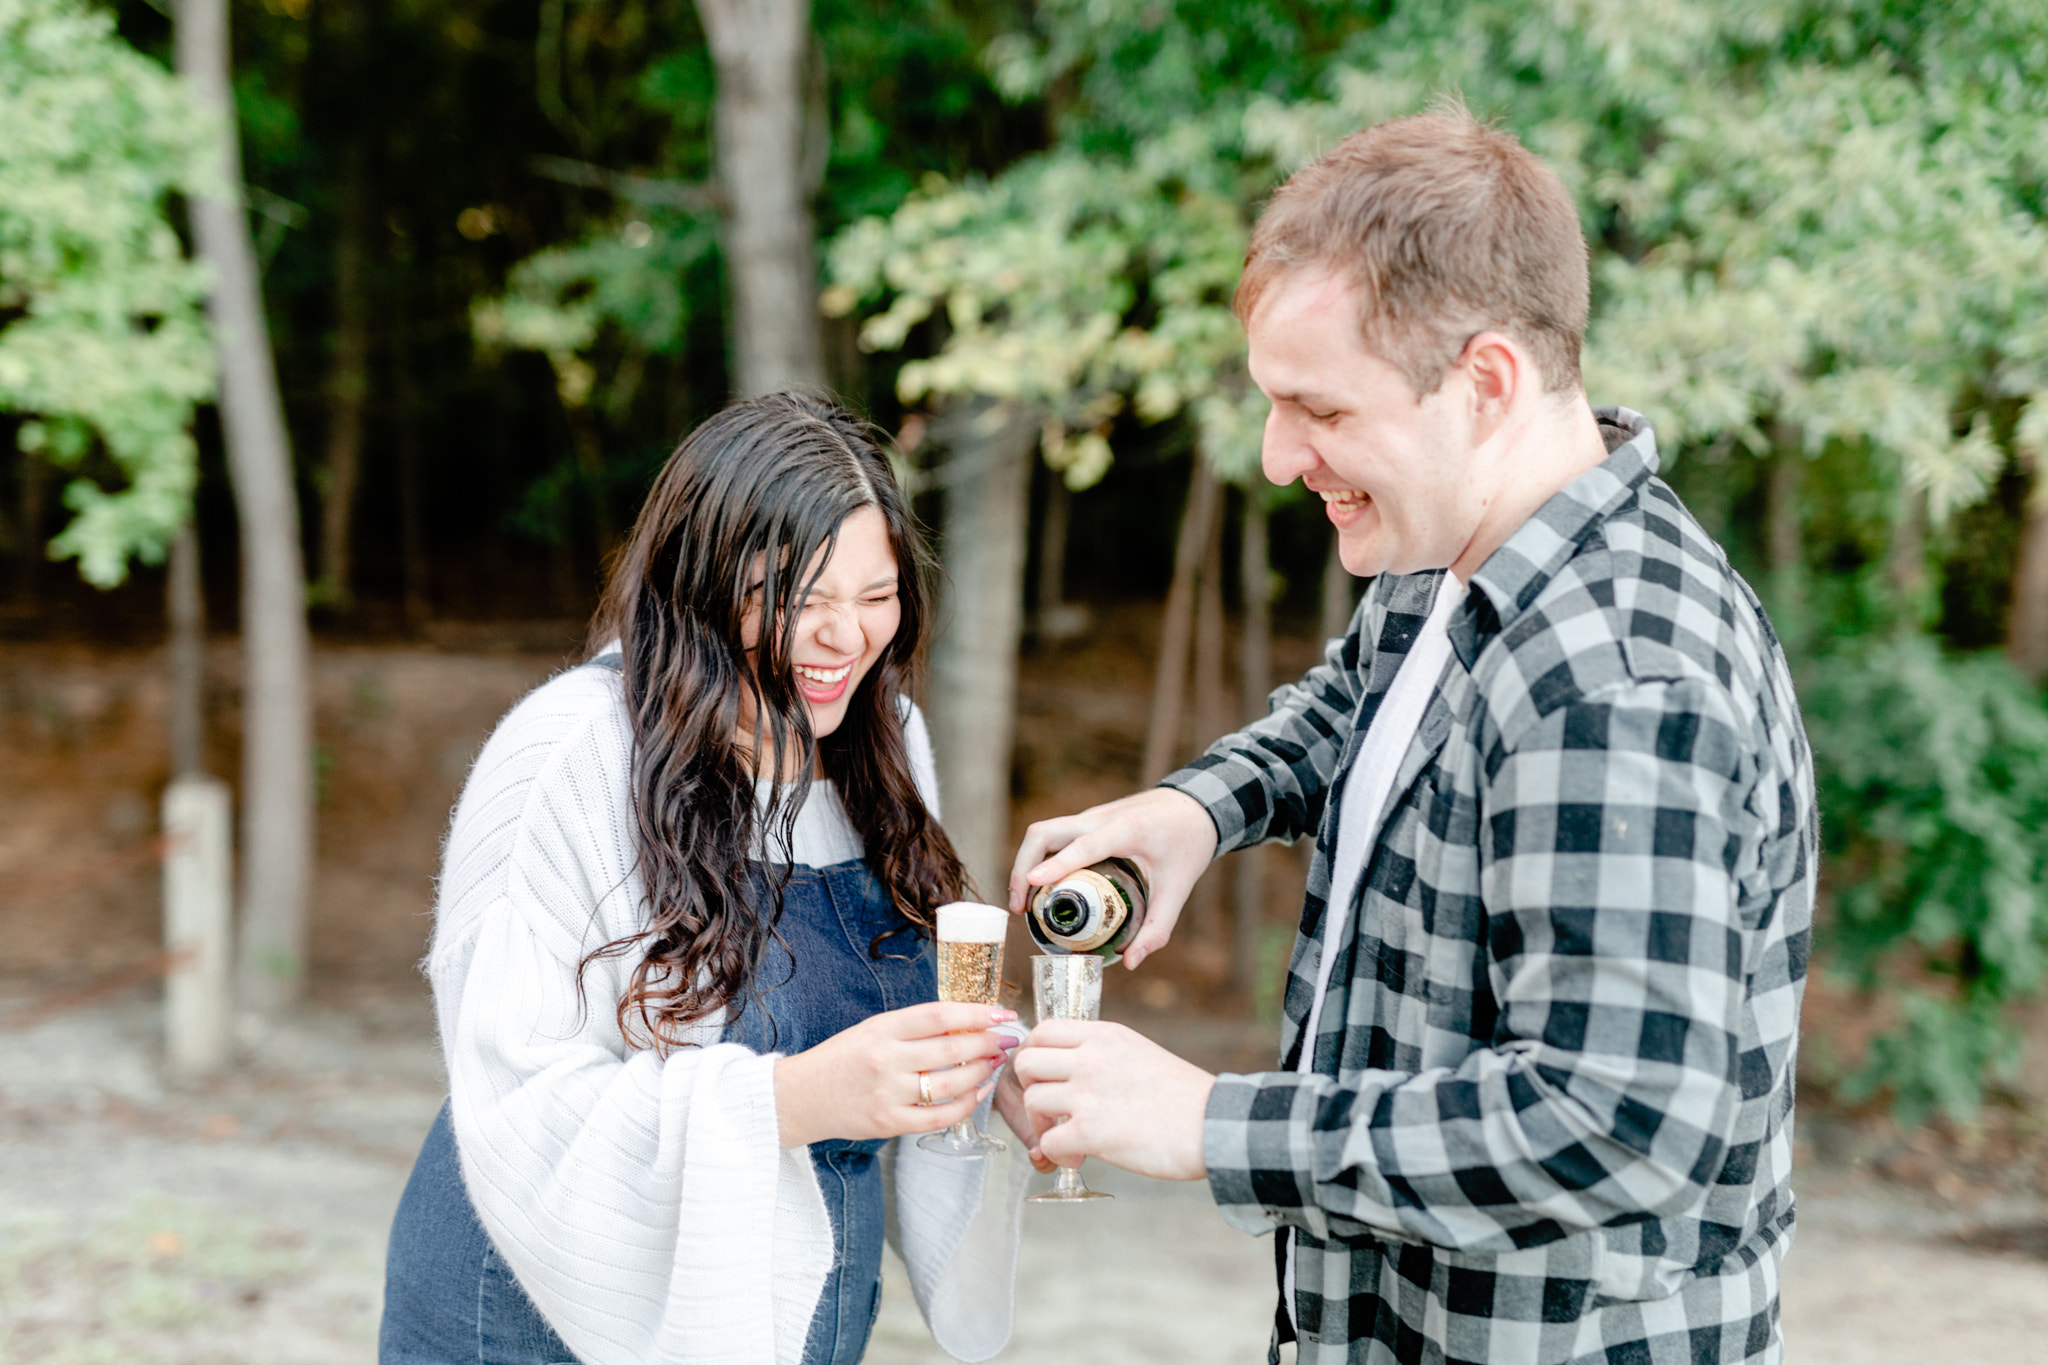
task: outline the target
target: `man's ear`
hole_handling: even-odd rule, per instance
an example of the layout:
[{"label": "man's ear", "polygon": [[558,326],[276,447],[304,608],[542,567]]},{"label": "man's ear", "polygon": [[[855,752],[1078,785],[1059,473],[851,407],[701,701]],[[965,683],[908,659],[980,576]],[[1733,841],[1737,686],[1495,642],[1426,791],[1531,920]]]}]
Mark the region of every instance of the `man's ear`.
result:
[{"label": "man's ear", "polygon": [[1472,396],[1474,418],[1483,430],[1489,430],[1508,414],[1526,386],[1534,382],[1536,376],[1531,359],[1522,347],[1502,333],[1488,330],[1477,333],[1468,342],[1455,364],[1467,374]]}]

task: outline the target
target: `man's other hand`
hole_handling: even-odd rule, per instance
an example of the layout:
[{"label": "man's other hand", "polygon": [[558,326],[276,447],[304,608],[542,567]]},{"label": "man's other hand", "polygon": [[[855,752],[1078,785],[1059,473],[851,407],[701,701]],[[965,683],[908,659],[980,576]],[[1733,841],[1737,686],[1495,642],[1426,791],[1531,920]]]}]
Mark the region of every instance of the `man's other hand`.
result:
[{"label": "man's other hand", "polygon": [[1217,844],[1216,826],[1199,803],[1175,789],[1160,787],[1091,808],[1074,815],[1036,822],[1029,826],[1015,858],[1009,884],[1009,909],[1021,913],[1035,890],[1109,857],[1126,857],[1138,865],[1150,885],[1145,924],[1122,958],[1130,970],[1167,942],[1192,887],[1214,857]]},{"label": "man's other hand", "polygon": [[1206,1177],[1202,1127],[1214,1077],[1119,1023],[1051,1019],[1038,1025],[1010,1064],[1024,1088],[1024,1104],[1037,1135],[1037,1153],[1056,1164],[1071,1167],[1090,1155],[1132,1172],[1158,1179],[1193,1180]]}]

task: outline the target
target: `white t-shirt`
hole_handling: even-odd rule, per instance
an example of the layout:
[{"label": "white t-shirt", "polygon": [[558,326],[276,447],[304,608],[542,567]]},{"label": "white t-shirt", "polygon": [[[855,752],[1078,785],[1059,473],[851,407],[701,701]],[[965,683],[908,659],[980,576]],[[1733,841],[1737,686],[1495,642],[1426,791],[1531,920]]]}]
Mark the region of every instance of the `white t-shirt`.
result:
[{"label": "white t-shirt", "polygon": [[[1339,810],[1316,985],[1304,1030],[1297,1072],[1312,1072],[1321,1014],[1338,948],[1350,931],[1349,914],[1379,823],[1407,750],[1423,720],[1451,652],[1447,631],[1449,618],[1464,594],[1456,577],[1446,573],[1427,618],[1391,684],[1353,758]],[[1284,1298],[1292,1322],[1294,1310],[1295,1280],[1294,1244],[1290,1240]]]}]

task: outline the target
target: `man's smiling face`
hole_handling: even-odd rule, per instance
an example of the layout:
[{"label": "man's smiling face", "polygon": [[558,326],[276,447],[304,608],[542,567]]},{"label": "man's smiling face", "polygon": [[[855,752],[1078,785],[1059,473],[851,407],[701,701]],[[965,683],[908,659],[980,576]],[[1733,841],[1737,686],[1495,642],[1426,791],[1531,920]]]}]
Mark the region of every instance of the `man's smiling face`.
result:
[{"label": "man's smiling face", "polygon": [[1471,448],[1472,421],[1466,383],[1454,365],[1436,392],[1418,399],[1402,373],[1366,350],[1359,330],[1359,301],[1354,285],[1328,273],[1308,272],[1275,281],[1248,321],[1249,373],[1273,404],[1264,432],[1262,466],[1267,479],[1280,486],[1298,479],[1324,499],[1327,514],[1339,534],[1339,555],[1348,571],[1360,577],[1442,568],[1453,564],[1473,539],[1494,493]]}]

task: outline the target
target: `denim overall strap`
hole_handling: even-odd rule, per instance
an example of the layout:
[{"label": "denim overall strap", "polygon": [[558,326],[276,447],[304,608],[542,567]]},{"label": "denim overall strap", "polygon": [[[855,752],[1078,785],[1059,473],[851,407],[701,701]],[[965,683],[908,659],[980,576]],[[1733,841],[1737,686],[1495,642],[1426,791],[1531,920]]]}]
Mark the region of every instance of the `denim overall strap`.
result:
[{"label": "denim overall strap", "polygon": [[[783,906],[752,997],[735,1002],[724,1037],[760,1051],[800,1052],[877,1013],[936,999],[936,971],[933,950],[898,913],[879,880],[863,862],[853,861],[822,868],[792,867],[783,890]],[[850,1365],[862,1359],[878,1308],[885,1218],[879,1155],[885,1141],[825,1140],[811,1144],[810,1153],[834,1231],[835,1257],[813,1318],[803,1358],[804,1365]],[[783,869],[755,868],[758,889]]]}]

